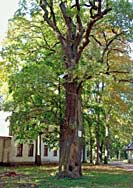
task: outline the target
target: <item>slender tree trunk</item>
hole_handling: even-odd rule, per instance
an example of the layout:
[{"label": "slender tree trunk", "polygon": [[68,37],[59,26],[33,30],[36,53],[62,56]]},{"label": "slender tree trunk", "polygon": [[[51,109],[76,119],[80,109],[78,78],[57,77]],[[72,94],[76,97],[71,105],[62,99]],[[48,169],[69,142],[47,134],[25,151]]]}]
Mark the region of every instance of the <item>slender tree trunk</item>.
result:
[{"label": "slender tree trunk", "polygon": [[102,140],[100,147],[100,162],[103,162],[103,147],[104,145]]},{"label": "slender tree trunk", "polygon": [[106,126],[105,135],[105,153],[104,160],[104,164],[108,164],[109,152],[109,125]]},{"label": "slender tree trunk", "polygon": [[39,149],[40,161],[39,160],[40,166],[42,162],[41,158],[42,154],[41,152],[42,142],[42,137],[40,133],[39,138]]},{"label": "slender tree trunk", "polygon": [[67,177],[76,178],[81,176],[82,174],[81,165],[82,145],[82,123],[81,104],[81,89],[82,88],[78,89],[78,84],[75,82],[67,82],[65,86],[66,92],[66,111],[65,115],[64,122],[61,128],[60,143],[60,154],[59,169],[59,173],[60,177]]},{"label": "slender tree trunk", "polygon": [[[85,134],[84,125],[83,127],[83,150],[82,159],[82,163],[86,163],[87,162],[86,149],[86,145]],[[83,124],[84,124],[84,123],[83,122]]]},{"label": "slender tree trunk", "polygon": [[99,117],[99,113],[97,119],[98,117],[98,119],[96,127],[96,164],[97,166],[100,162],[100,127],[99,122],[100,118]]},{"label": "slender tree trunk", "polygon": [[38,139],[36,139],[35,142],[35,163],[37,166],[37,157],[38,145]]},{"label": "slender tree trunk", "polygon": [[87,162],[86,157],[86,144],[84,142],[83,147],[83,153],[82,157],[83,155],[82,159],[82,163],[86,163]]},{"label": "slender tree trunk", "polygon": [[40,135],[39,135],[36,140],[35,143],[36,147],[35,148],[35,164],[37,165],[41,165],[41,154],[40,156],[41,153],[41,149],[40,151],[41,148],[40,143],[41,145],[41,140],[39,139],[41,139]]},{"label": "slender tree trunk", "polygon": [[90,156],[90,164],[93,164],[93,143],[90,139],[90,152],[89,150]]},{"label": "slender tree trunk", "polygon": [[97,144],[96,149],[96,163],[94,164],[99,165],[100,161],[100,144],[97,138],[97,142],[96,146]]},{"label": "slender tree trunk", "polygon": [[92,136],[92,127],[90,125],[89,130],[89,145],[90,143],[89,152],[90,164],[93,164],[93,146],[94,142]]},{"label": "slender tree trunk", "polygon": [[120,160],[121,158],[120,150],[117,150],[116,153],[117,160]]}]

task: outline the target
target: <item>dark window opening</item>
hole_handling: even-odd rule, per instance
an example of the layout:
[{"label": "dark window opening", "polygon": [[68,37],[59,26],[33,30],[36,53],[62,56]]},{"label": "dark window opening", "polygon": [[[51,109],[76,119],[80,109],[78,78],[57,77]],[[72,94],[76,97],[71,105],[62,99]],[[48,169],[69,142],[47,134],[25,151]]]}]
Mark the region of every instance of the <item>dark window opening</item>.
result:
[{"label": "dark window opening", "polygon": [[18,157],[22,157],[23,149],[23,144],[18,144],[17,147],[17,155],[16,156]]},{"label": "dark window opening", "polygon": [[48,146],[46,145],[44,145],[44,155],[45,157],[48,156]]},{"label": "dark window opening", "polygon": [[33,156],[34,148],[34,144],[29,144],[28,152],[28,156],[31,157]]},{"label": "dark window opening", "polygon": [[53,152],[53,156],[56,157],[57,155],[57,150],[54,150]]}]

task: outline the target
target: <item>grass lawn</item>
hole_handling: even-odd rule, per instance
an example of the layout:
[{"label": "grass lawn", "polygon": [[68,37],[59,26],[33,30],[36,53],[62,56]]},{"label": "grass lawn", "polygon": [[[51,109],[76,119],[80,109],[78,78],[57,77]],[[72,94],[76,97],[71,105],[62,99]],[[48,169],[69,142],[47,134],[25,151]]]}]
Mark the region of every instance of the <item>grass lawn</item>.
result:
[{"label": "grass lawn", "polygon": [[83,177],[82,177],[78,179],[71,179],[67,178],[63,179],[59,179],[56,175],[59,169],[55,166],[42,166],[38,167],[34,166],[9,167],[0,167],[0,188],[133,188],[133,172],[128,172],[121,169],[114,168],[109,166],[92,166],[87,165],[83,166]]}]

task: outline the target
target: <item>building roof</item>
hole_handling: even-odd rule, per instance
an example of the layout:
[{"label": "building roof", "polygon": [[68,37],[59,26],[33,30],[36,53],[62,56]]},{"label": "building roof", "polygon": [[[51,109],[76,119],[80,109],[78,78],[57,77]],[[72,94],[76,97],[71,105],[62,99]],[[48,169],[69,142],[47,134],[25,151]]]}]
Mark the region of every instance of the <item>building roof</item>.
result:
[{"label": "building roof", "polygon": [[133,142],[131,143],[127,146],[127,150],[133,150]]},{"label": "building roof", "polygon": [[0,139],[11,139],[13,137],[11,136],[0,136]]}]

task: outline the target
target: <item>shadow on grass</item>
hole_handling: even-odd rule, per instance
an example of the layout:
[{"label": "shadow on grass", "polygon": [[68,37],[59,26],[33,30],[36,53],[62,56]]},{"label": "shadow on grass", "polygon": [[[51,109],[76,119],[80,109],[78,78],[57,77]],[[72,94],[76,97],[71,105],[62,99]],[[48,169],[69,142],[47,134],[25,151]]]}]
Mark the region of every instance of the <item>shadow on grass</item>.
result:
[{"label": "shadow on grass", "polygon": [[[58,170],[58,166],[39,166],[41,167],[34,166],[28,167],[30,166],[20,167],[0,168],[0,188],[133,188],[133,173],[118,169],[115,169],[108,166],[87,166],[87,165],[83,167],[83,175],[81,178],[75,179],[71,179],[67,178],[63,179],[59,179],[56,175]],[[11,172],[13,171],[17,174],[14,176],[5,176],[4,173]]]}]

